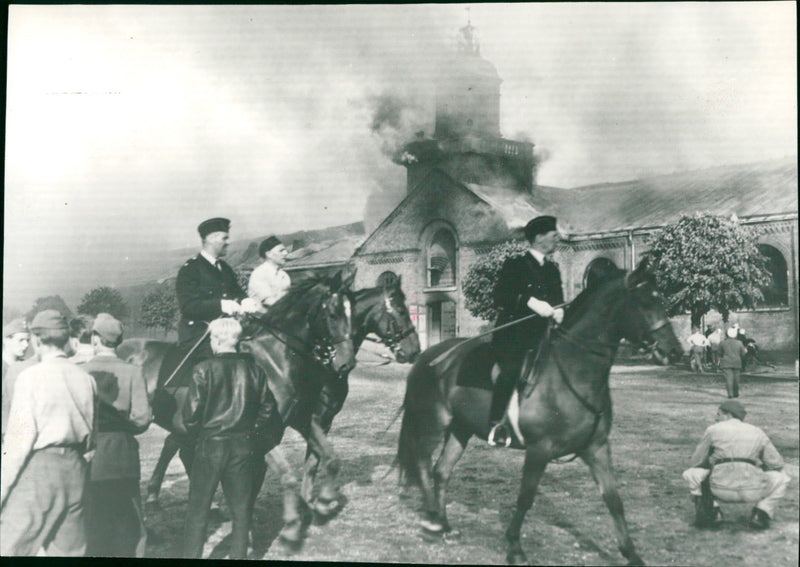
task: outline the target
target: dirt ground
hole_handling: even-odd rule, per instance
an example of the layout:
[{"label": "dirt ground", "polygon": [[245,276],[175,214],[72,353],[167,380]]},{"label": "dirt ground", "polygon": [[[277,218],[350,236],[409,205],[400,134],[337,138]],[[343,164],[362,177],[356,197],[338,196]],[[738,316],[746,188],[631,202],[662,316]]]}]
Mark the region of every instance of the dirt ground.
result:
[{"label": "dirt ground", "polygon": [[[786,471],[792,478],[786,497],[777,509],[771,530],[753,532],[746,525],[749,504],[722,504],[726,521],[721,529],[709,533],[692,528],[693,508],[681,475],[704,429],[713,422],[717,405],[724,397],[723,377],[643,365],[614,366],[611,383],[615,414],[611,447],[627,517],[636,547],[648,565],[738,565],[757,566],[798,565],[798,460],[800,450],[797,378],[744,377],[740,396],[748,411],[747,420],[765,430],[786,461]],[[310,525],[302,549],[291,553],[276,539],[281,526],[280,489],[276,475],[269,475],[256,505],[253,559],[318,561],[497,564],[505,561],[506,546],[503,536],[516,497],[522,462],[522,452],[490,448],[475,438],[457,467],[450,485],[448,515],[456,532],[447,538],[430,541],[423,536],[418,523],[421,498],[416,488],[402,495],[397,486],[397,471],[392,469],[400,423],[389,424],[402,400],[408,366],[393,364],[381,367],[361,365],[350,375],[350,397],[334,424],[330,436],[342,460],[341,482],[346,502],[340,513],[325,525]],[[620,565],[626,563],[617,549],[612,522],[587,469],[580,461],[548,466],[537,497],[523,527],[522,545],[531,563],[542,565]],[[161,495],[161,509],[148,511],[148,557],[175,557],[180,548],[188,488],[187,480],[177,459],[171,464]],[[223,498],[219,490],[209,526],[209,538],[204,557],[225,558],[231,524],[224,512]],[[165,433],[155,426],[141,437],[143,480],[149,478]],[[300,436],[288,431],[283,444],[290,461],[299,467],[306,450]]]}]

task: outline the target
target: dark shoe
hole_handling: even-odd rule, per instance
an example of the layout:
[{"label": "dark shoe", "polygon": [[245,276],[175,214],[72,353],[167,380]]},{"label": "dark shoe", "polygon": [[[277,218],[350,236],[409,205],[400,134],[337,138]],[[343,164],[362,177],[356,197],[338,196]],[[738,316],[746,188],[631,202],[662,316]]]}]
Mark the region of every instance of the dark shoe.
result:
[{"label": "dark shoe", "polygon": [[713,508],[708,508],[703,505],[701,497],[697,496],[693,497],[695,508],[695,519],[694,526],[701,529],[710,529],[718,527],[722,524],[724,517],[721,508],[718,506],[713,506]]},{"label": "dark shoe", "polygon": [[511,444],[511,436],[507,426],[504,422],[502,422],[495,425],[490,432],[487,439],[489,446],[494,447],[503,447],[508,448]]},{"label": "dark shoe", "polygon": [[762,510],[758,508],[754,508],[751,514],[749,522],[750,527],[754,529],[760,530],[764,530],[770,528],[770,518],[767,513]]}]

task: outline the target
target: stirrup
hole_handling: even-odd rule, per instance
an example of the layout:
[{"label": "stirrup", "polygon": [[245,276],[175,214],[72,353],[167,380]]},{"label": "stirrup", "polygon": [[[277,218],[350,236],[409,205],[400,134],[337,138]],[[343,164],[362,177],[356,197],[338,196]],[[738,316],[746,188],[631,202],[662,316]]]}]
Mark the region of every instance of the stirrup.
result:
[{"label": "stirrup", "polygon": [[511,436],[511,432],[509,432],[505,421],[501,421],[492,427],[487,438],[487,443],[490,445],[488,446],[495,447],[499,445],[495,439],[495,435],[498,429],[502,427],[506,429],[506,436],[503,447],[507,448],[510,447],[512,441]]}]

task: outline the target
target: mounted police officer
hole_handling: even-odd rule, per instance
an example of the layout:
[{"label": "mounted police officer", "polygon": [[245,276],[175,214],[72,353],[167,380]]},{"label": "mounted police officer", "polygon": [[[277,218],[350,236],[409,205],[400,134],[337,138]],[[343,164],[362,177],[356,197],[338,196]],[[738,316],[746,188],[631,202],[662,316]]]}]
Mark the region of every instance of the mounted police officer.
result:
[{"label": "mounted police officer", "polygon": [[508,258],[503,265],[494,292],[494,300],[499,313],[495,327],[500,326],[535,313],[539,316],[501,330],[493,334],[492,346],[501,369],[494,388],[489,419],[491,429],[487,440],[490,446],[510,446],[511,439],[504,417],[510,398],[519,376],[524,358],[529,351],[536,352],[547,329],[548,319],[552,318],[557,323],[562,322],[564,309],[553,307],[563,303],[563,294],[561,278],[558,266],[546,257],[554,252],[559,240],[555,216],[539,216],[528,222],[523,232],[531,247],[525,255]]},{"label": "mounted police officer", "polygon": [[[179,271],[176,282],[176,291],[181,317],[178,328],[179,344],[187,348],[193,345],[206,333],[207,323],[223,315],[234,315],[246,312],[256,312],[255,301],[245,299],[247,296],[240,286],[234,271],[222,258],[227,254],[230,225],[229,219],[216,217],[202,222],[197,229],[202,240],[202,248],[199,254],[186,262]],[[205,356],[211,355],[207,339],[200,348]]]}]

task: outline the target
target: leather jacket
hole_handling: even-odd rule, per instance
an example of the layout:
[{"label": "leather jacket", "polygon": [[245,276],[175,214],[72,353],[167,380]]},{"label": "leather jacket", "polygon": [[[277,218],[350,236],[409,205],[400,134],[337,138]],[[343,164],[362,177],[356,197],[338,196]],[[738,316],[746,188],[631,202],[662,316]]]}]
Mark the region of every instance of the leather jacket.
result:
[{"label": "leather jacket", "polygon": [[[189,434],[206,438],[211,437],[222,438],[240,434],[254,434],[272,447],[279,442],[283,429],[275,399],[268,386],[266,374],[250,353],[222,353],[200,362],[193,369],[192,380],[183,410],[184,423]],[[269,441],[264,441],[263,437],[269,437]]]}]

